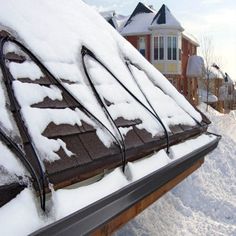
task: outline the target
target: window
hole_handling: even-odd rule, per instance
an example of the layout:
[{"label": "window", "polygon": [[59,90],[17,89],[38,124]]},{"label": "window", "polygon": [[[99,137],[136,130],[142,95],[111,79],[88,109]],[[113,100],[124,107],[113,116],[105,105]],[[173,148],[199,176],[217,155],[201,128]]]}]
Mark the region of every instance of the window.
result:
[{"label": "window", "polygon": [[177,60],[177,37],[173,36],[168,36],[167,39],[167,59],[170,60]]},{"label": "window", "polygon": [[168,60],[171,60],[172,58],[171,53],[172,55],[172,37],[167,37],[167,43],[168,47],[167,52],[167,56]]},{"label": "window", "polygon": [[158,41],[158,37],[154,37],[154,60],[158,60],[158,44],[159,46]]},{"label": "window", "polygon": [[139,40],[139,51],[145,58],[146,56],[146,42],[145,37],[140,37]]},{"label": "window", "polygon": [[158,36],[160,37],[154,37],[154,60],[164,60],[164,37],[162,36]]},{"label": "window", "polygon": [[177,60],[177,38],[175,37],[171,38],[173,39],[173,46],[172,50],[173,54],[171,55],[173,55],[172,59],[175,60]]},{"label": "window", "polygon": [[158,59],[163,60],[164,60],[164,37],[162,36],[159,37],[160,43],[159,42],[160,46],[160,58]]}]

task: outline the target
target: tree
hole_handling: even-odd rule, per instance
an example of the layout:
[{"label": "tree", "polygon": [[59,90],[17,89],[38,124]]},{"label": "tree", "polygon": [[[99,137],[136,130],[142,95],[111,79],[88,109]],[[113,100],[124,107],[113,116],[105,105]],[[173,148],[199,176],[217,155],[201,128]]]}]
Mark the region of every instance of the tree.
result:
[{"label": "tree", "polygon": [[207,36],[203,36],[200,43],[201,49],[201,53],[204,60],[205,65],[203,71],[203,75],[206,79],[207,95],[207,104],[206,111],[208,111],[209,92],[209,81],[211,72],[211,68],[214,63],[214,49],[213,45],[212,40],[211,38]]}]

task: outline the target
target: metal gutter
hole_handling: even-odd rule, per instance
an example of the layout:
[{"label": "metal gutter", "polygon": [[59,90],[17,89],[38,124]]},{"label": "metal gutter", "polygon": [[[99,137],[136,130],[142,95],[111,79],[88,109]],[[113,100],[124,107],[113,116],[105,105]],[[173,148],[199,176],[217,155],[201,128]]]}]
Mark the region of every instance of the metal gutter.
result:
[{"label": "metal gutter", "polygon": [[31,234],[32,235],[48,235],[46,236],[55,235],[71,235],[69,236],[78,235],[88,235],[108,222],[147,196],[151,194],[165,184],[192,166],[197,161],[203,158],[207,154],[215,148],[216,148],[221,137],[215,134],[216,139],[196,150],[160,169],[108,196],[76,212]]}]

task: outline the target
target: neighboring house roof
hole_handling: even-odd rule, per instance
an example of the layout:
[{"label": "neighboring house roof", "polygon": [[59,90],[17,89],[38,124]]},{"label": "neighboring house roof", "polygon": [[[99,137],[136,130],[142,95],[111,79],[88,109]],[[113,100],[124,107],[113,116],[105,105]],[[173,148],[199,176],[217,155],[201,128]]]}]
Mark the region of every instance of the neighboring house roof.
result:
[{"label": "neighboring house roof", "polygon": [[224,79],[224,78],[221,72],[215,68],[213,67],[210,68],[209,78],[212,79]]},{"label": "neighboring house roof", "polygon": [[[120,31],[122,35],[133,35],[150,34],[152,29],[161,29],[165,28],[170,29],[176,29],[182,31],[183,31],[183,29],[181,25],[165,4],[164,3],[158,12],[157,12],[153,9],[148,7],[145,5],[141,3],[139,3],[127,21],[127,22],[124,26]],[[194,44],[196,44],[195,41]]]},{"label": "neighboring house roof", "polygon": [[147,13],[152,13],[156,11],[152,9],[144,4],[140,2],[139,2],[137,6],[136,7],[133,12],[128,19],[125,25],[126,26],[132,22],[134,17],[137,15]]},{"label": "neighboring house roof", "polygon": [[[41,202],[45,202],[45,192],[52,184],[57,189],[99,174],[103,175],[105,171],[145,157],[160,149],[161,158],[154,158],[148,173],[141,163],[141,169],[145,170],[142,177],[172,163],[171,168],[181,162],[174,162],[183,156],[187,161],[198,153],[200,157],[216,144],[216,139],[204,134],[204,142],[200,144],[206,148],[199,153],[191,146],[185,145],[171,149],[170,156],[165,151],[169,144],[174,145],[194,137],[196,138],[208,128],[202,116],[168,81],[162,74],[158,71],[134,48],[113,29],[92,9],[82,1],[70,0],[65,8],[64,1],[52,0],[31,1],[25,0],[8,0],[6,4],[0,6],[0,60],[2,72],[0,87],[0,171],[0,192],[6,199],[0,198],[0,206],[12,199],[23,189],[30,191],[31,187],[27,184],[32,181],[41,197]],[[95,201],[110,194],[110,187],[114,192],[130,184],[130,179],[119,169],[114,172],[110,186],[99,183],[91,196],[78,195],[78,202],[72,202],[72,214],[75,204],[81,208],[91,204]],[[140,175],[131,163],[130,177]],[[0,210],[0,214],[15,214],[16,209],[11,213],[4,207],[4,213]],[[37,209],[33,202],[31,207],[37,217]],[[52,216],[54,220],[65,216],[65,211],[62,215]],[[62,197],[61,205],[71,202]],[[57,210],[68,210],[67,207],[59,205]],[[30,229],[34,230],[42,224],[35,220],[37,225]],[[53,191],[53,197],[61,194]],[[24,165],[28,171],[22,171]],[[55,197],[55,205],[59,198]],[[94,189],[92,184],[88,189]]]},{"label": "neighboring house roof", "polygon": [[151,8],[140,2],[139,2],[135,9],[126,22],[123,27],[120,31],[122,35],[148,34],[150,34],[150,32],[149,28],[154,17],[156,13],[156,11]]},{"label": "neighboring house roof", "polygon": [[164,4],[162,6],[155,16],[151,24],[152,27],[165,28],[169,28],[178,29],[182,31],[183,29],[183,28],[180,23],[171,12],[168,7]]},{"label": "neighboring house roof", "polygon": [[154,16],[155,16],[155,13],[151,12],[153,13],[141,13],[137,15],[135,15],[132,19],[129,24],[128,24],[121,30],[121,34],[124,35],[136,35],[149,34],[151,33],[149,28]]},{"label": "neighboring house roof", "polygon": [[129,17],[130,16],[125,16],[117,14],[116,13],[115,11],[107,11],[105,12],[100,12],[101,15],[106,19],[109,24],[113,26],[116,30],[120,31],[123,27]]},{"label": "neighboring house roof", "polygon": [[197,47],[201,46],[199,44],[199,42],[195,36],[194,36],[185,30],[182,32],[182,36],[193,44],[197,46]]}]

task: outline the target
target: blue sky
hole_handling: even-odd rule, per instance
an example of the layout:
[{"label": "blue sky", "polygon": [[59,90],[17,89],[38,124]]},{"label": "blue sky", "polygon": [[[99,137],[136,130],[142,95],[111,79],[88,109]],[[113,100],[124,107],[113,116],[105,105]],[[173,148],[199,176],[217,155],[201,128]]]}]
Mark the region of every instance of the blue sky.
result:
[{"label": "blue sky", "polygon": [[[211,38],[213,44],[215,57],[219,60],[223,71],[225,71],[236,81],[236,0],[200,0],[196,1],[192,0],[183,0],[179,1],[173,0],[162,1],[154,0],[142,0],[142,2],[148,5],[153,5],[157,11],[163,3],[167,5],[171,11],[176,17],[187,31],[191,33],[199,40],[204,36]],[[139,1],[137,0],[83,0],[87,3],[94,6],[99,10],[103,11],[110,10],[115,10],[118,14],[129,15],[131,13]]]}]

